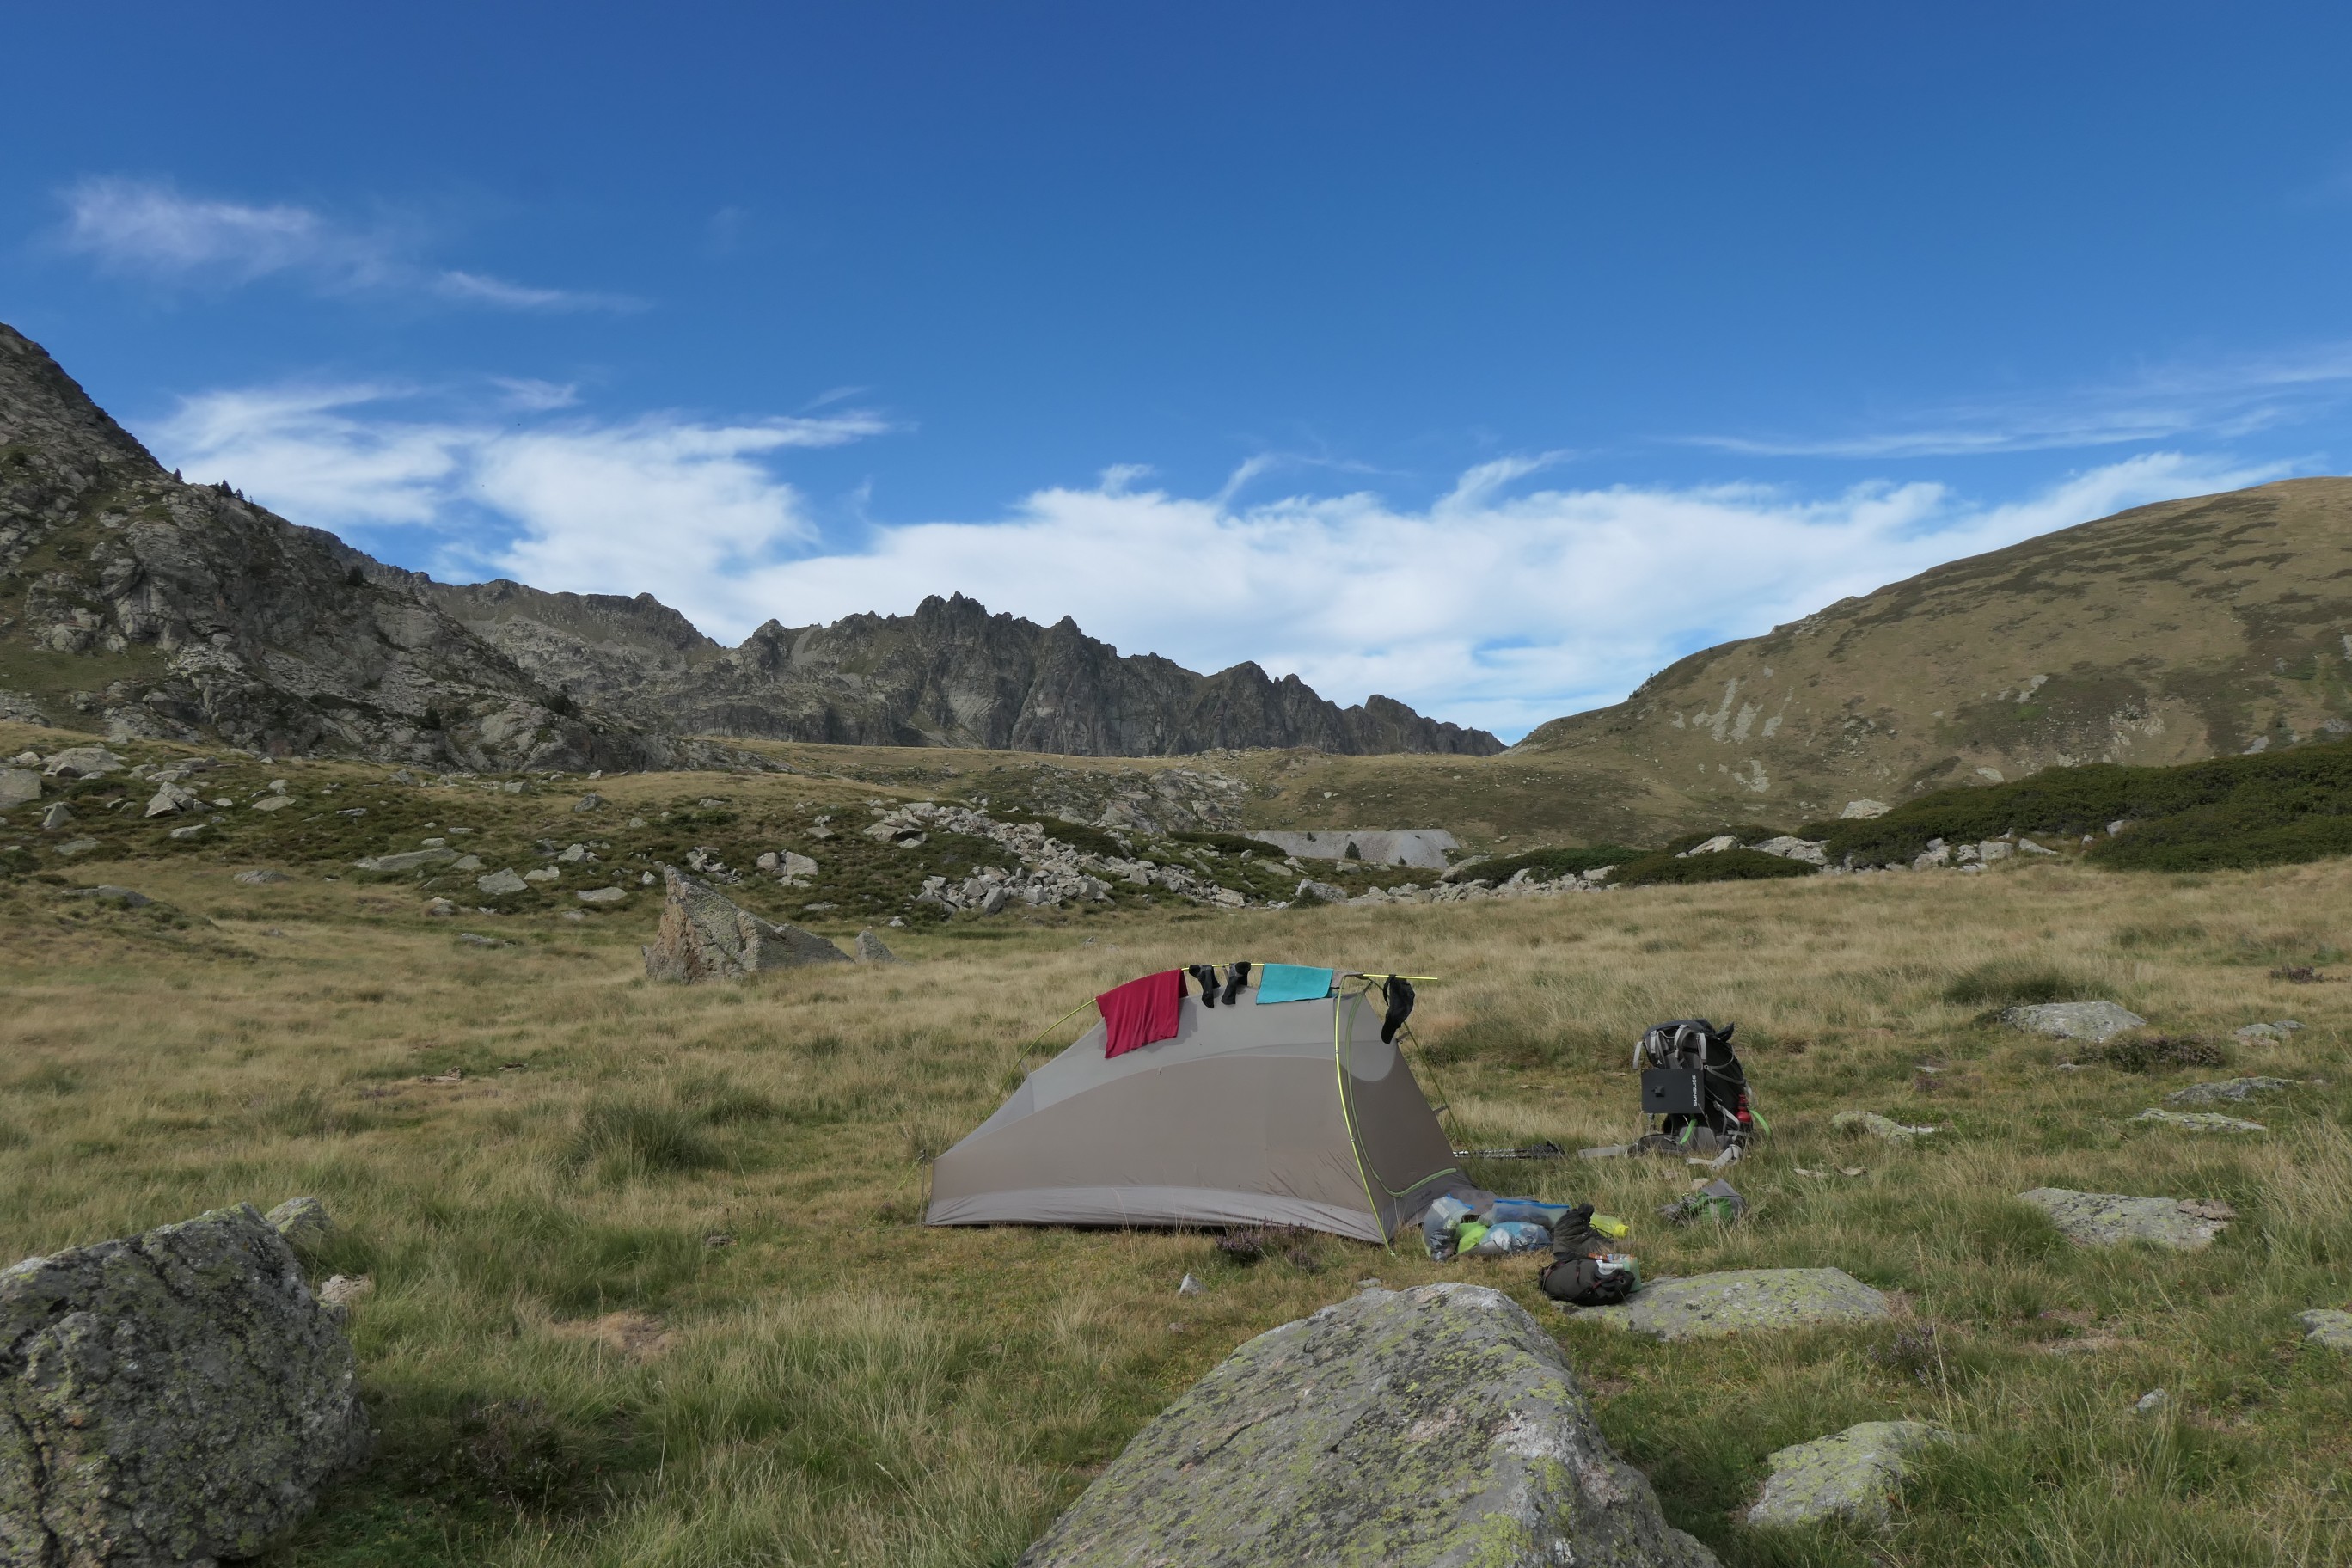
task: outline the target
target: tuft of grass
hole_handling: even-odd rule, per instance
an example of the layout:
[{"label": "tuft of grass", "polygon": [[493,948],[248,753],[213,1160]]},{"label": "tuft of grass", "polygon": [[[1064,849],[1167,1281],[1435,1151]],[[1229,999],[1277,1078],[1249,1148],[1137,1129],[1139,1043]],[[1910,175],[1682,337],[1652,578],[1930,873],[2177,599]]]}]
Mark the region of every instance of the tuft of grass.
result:
[{"label": "tuft of grass", "polygon": [[2086,1054],[2087,1059],[2099,1061],[2128,1072],[2144,1073],[2181,1067],[2217,1067],[2228,1064],[2231,1054],[2225,1043],[2199,1035],[2168,1036],[2161,1033],[2136,1031],[2113,1037]]}]

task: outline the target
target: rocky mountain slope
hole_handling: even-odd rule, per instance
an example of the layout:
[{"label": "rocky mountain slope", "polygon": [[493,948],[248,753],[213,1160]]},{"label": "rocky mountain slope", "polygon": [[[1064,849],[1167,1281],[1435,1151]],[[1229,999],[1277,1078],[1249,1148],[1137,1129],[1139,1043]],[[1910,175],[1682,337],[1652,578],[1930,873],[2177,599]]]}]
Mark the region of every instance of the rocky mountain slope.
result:
[{"label": "rocky mountain slope", "polygon": [[830,625],[791,628],[771,620],[734,649],[723,647],[653,598],[542,593],[508,581],[457,586],[415,580],[415,588],[538,677],[592,704],[654,728],[667,722],[689,732],[840,744],[977,747],[1072,755],[1178,755],[1226,747],[1301,747],[1349,754],[1410,752],[1487,756],[1503,749],[1491,734],[1430,720],[1384,696],[1342,710],[1290,675],[1277,681],[1252,662],[1203,677],[1154,655],[1123,657],[1066,617],[1050,627],[987,609],[966,596],[928,597],[910,616],[853,616]]},{"label": "rocky mountain slope", "polygon": [[1621,705],[1549,721],[1511,752],[1507,769],[1581,775],[1580,787],[1649,815],[1790,823],[1837,813],[1857,797],[1895,804],[1935,788],[2020,777],[2046,767],[2089,762],[2175,763],[2352,733],[2352,479],[2306,479],[2141,508],[1945,565],[1754,637],[1697,652],[1654,676]]},{"label": "rocky mountain slope", "polygon": [[66,719],[126,737],[214,739],[277,754],[341,752],[399,763],[490,769],[693,766],[735,755],[693,736],[725,736],[1120,755],[1171,755],[1218,746],[1305,747],[1355,753],[1396,750],[1482,756],[1501,750],[1494,736],[1430,721],[1383,697],[1346,710],[1247,663],[1206,678],[1154,657],[1123,658],[1066,620],[1045,628],[959,598],[927,601],[912,617],[854,616],[830,626],[764,626],[737,649],[723,648],[655,599],[544,594],[510,583],[454,587],[375,561],[323,531],[295,526],[226,488],[183,484],[91,401],[38,345],[0,324],[0,717]]}]

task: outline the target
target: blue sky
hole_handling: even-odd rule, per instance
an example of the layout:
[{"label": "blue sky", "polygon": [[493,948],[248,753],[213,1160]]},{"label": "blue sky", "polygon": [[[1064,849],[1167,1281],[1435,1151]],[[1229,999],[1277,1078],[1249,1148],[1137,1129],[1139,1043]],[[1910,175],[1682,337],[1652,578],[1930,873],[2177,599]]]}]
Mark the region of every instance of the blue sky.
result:
[{"label": "blue sky", "polygon": [[1406,5],[312,6],[121,5],[16,11],[0,125],[0,316],[43,342],[165,460],[437,575],[659,595],[730,641],[771,616],[796,626],[950,590],[1208,669],[1249,658],[1349,701],[1377,690],[1504,734],[1621,695],[1661,663],[1948,559],[2155,499],[2343,468],[2352,368],[2351,12],[2336,7],[1488,5],[1467,16]]}]

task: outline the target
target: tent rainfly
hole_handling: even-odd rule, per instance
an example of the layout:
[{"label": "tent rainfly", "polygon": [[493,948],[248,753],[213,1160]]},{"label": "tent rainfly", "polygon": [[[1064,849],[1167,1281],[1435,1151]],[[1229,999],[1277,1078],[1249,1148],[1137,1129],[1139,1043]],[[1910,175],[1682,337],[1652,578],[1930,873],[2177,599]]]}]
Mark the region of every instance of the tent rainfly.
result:
[{"label": "tent rainfly", "polygon": [[1383,1244],[1442,1194],[1477,1192],[1454,1164],[1450,1143],[1399,1049],[1379,1038],[1383,1008],[1361,991],[1316,1000],[1207,1008],[1186,995],[1175,1037],[1108,1059],[1101,1023],[1034,1073],[982,1125],[935,1161],[929,1225],[1034,1224],[1125,1226],[1297,1226]]}]

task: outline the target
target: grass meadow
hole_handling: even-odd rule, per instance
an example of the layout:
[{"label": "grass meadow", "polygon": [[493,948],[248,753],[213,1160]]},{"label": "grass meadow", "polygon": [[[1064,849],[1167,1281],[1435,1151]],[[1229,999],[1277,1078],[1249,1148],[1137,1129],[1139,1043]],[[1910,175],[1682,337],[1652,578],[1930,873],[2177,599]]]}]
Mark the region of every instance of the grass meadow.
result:
[{"label": "grass meadow", "polygon": [[[2284,965],[2352,976],[2352,862],[2199,875],[2124,874],[2047,862],[1991,871],[1649,889],[1515,903],[1244,912],[1121,911],[1078,922],[965,920],[901,937],[902,966],[833,967],[694,989],[648,984],[637,960],[655,907],[579,925],[548,912],[428,921],[413,892],[298,874],[273,887],[232,880],[252,860],[223,854],[74,865],[68,881],[134,885],[169,908],[121,912],[26,878],[0,885],[0,1251],[17,1258],[134,1231],[226,1204],[320,1195],[341,1226],[309,1265],[375,1280],[352,1318],[380,1457],[268,1558],[272,1564],[485,1563],[530,1568],[1007,1564],[1141,1424],[1247,1337],[1380,1280],[1473,1279],[1510,1291],[1556,1330],[1613,1442],[1654,1480],[1668,1515],[1734,1564],[2307,1564],[2352,1555],[2352,1364],[2302,1343],[2294,1313],[2352,1299],[2352,985],[2272,978]],[[1657,1347],[1550,1311],[1526,1258],[1447,1263],[1333,1239],[1244,1267],[1199,1235],[923,1228],[924,1164],[1017,1083],[1026,1041],[1089,993],[1156,967],[1243,957],[1436,974],[1413,1021],[1423,1082],[1472,1143],[1621,1142],[1635,1130],[1631,1046],[1645,1024],[1696,1014],[1732,1021],[1772,1136],[1728,1174],[1755,1206],[1736,1226],[1673,1229],[1653,1215],[1691,1181],[1680,1161],[1492,1165],[1473,1173],[1496,1190],[1591,1200],[1628,1219],[1647,1273],[1832,1264],[1900,1297],[1890,1326]],[[1931,1458],[1891,1531],[1751,1532],[1737,1521],[1774,1449],[1863,1419],[1937,1420],[1972,1439]],[[2293,1016],[2305,1030],[2196,1070],[2059,1069],[2074,1049],[1984,1021],[2006,996],[2112,996],[2175,1037]],[[2038,1185],[2227,1200],[2240,1218],[2201,1256],[2074,1249],[2013,1194]],[[2261,1073],[2326,1082],[2242,1108],[2268,1134],[2207,1137],[2126,1120],[2197,1079]],[[1909,1149],[1832,1134],[1842,1108],[1944,1129]],[[2166,1414],[2132,1409],[2161,1386]]]}]

